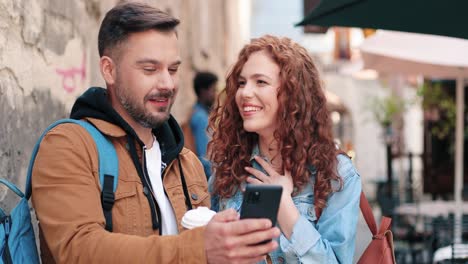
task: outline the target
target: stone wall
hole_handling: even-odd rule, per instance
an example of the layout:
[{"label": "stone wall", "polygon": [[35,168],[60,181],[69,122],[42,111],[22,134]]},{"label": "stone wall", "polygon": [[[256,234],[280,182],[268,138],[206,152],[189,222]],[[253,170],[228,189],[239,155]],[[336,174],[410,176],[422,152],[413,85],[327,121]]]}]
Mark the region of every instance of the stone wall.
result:
[{"label": "stone wall", "polygon": [[[29,157],[33,146],[41,131],[55,119],[66,117],[76,97],[91,85],[104,86],[98,67],[97,34],[103,15],[119,1],[116,0],[0,0],[0,177],[7,178],[23,189]],[[239,34],[241,28],[239,17],[242,11],[235,1],[201,0],[152,0],[147,2],[182,19],[178,30],[181,44],[182,61],[180,91],[172,112],[181,123],[185,123],[195,99],[192,87],[193,73],[197,70],[213,70],[222,79],[245,39]],[[12,204],[2,191],[0,195],[1,206]]]}]

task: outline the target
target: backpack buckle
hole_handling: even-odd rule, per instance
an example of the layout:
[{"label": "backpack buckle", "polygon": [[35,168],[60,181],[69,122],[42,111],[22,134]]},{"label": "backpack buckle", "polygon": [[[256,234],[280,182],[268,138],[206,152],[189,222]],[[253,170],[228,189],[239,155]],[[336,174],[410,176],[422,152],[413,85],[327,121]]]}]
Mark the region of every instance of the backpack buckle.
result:
[{"label": "backpack buckle", "polygon": [[113,192],[111,192],[103,191],[101,196],[102,206],[104,210],[111,210],[114,204],[115,198],[115,196]]}]

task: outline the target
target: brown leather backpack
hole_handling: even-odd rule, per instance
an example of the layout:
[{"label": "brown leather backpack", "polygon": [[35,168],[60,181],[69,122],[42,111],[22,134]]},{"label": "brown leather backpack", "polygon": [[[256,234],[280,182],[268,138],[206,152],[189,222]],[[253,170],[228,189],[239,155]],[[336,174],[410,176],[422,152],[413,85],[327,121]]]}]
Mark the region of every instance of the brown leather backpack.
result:
[{"label": "brown leather backpack", "polygon": [[[390,229],[391,222],[391,218],[383,216],[381,222],[379,230],[377,230],[376,222],[371,208],[368,201],[363,192],[361,192],[360,201],[360,208],[366,222],[372,234],[372,240],[363,253],[357,263],[358,264],[396,264],[394,252],[393,237],[392,233]],[[319,218],[321,213],[317,208],[316,208],[317,222]]]},{"label": "brown leather backpack", "polygon": [[368,226],[372,234],[372,240],[363,253],[357,263],[360,264],[396,264],[394,252],[393,237],[392,233],[390,229],[391,223],[391,218],[383,216],[381,222],[379,230],[377,232],[377,227],[375,219],[368,201],[363,192],[361,191],[360,204],[361,211]]}]

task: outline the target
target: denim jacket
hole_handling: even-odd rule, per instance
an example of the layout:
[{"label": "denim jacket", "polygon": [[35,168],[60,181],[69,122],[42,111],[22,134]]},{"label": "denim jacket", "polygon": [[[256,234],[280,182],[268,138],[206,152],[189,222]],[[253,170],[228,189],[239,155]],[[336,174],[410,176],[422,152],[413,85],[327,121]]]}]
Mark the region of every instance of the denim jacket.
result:
[{"label": "denim jacket", "polygon": [[[350,159],[344,155],[338,155],[338,173],[343,180],[343,188],[329,196],[327,204],[317,222],[314,204],[314,196],[312,185],[315,181],[315,169],[311,165],[311,178],[309,184],[303,188],[301,192],[292,197],[294,203],[300,213],[300,217],[294,225],[292,234],[289,240],[282,234],[277,240],[279,247],[269,254],[273,264],[274,263],[352,263],[355,247],[356,228],[358,219],[361,188],[361,180]],[[243,193],[238,189],[232,197],[225,199],[216,195],[212,195],[212,210],[221,211],[232,207],[239,212],[242,204]],[[252,159],[252,166],[264,172],[260,165]],[[212,193],[214,175],[209,180],[209,188]],[[258,147],[253,150],[252,157],[259,154]],[[334,189],[340,188],[336,181],[331,183]]]}]

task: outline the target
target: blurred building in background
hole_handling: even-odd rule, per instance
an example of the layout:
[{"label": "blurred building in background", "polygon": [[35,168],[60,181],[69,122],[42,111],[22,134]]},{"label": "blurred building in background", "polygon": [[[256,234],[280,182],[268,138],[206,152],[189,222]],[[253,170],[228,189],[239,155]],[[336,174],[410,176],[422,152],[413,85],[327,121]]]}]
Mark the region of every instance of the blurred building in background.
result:
[{"label": "blurred building in background", "polygon": [[[23,188],[29,157],[35,142],[43,129],[54,120],[68,116],[71,107],[76,98],[91,85],[104,86],[98,66],[97,36],[99,27],[104,14],[118,2],[117,0],[84,0],[80,1],[64,0],[0,0],[0,167],[0,177],[6,177]],[[193,72],[200,70],[209,70],[217,73],[222,80],[229,66],[233,63],[241,46],[248,40],[249,34],[248,22],[250,15],[250,6],[247,0],[228,1],[208,0],[145,0],[150,4],[172,14],[181,20],[178,30],[182,60],[179,93],[172,112],[181,124],[187,122],[195,97],[192,86]],[[4,192],[0,192],[1,202]]]}]

